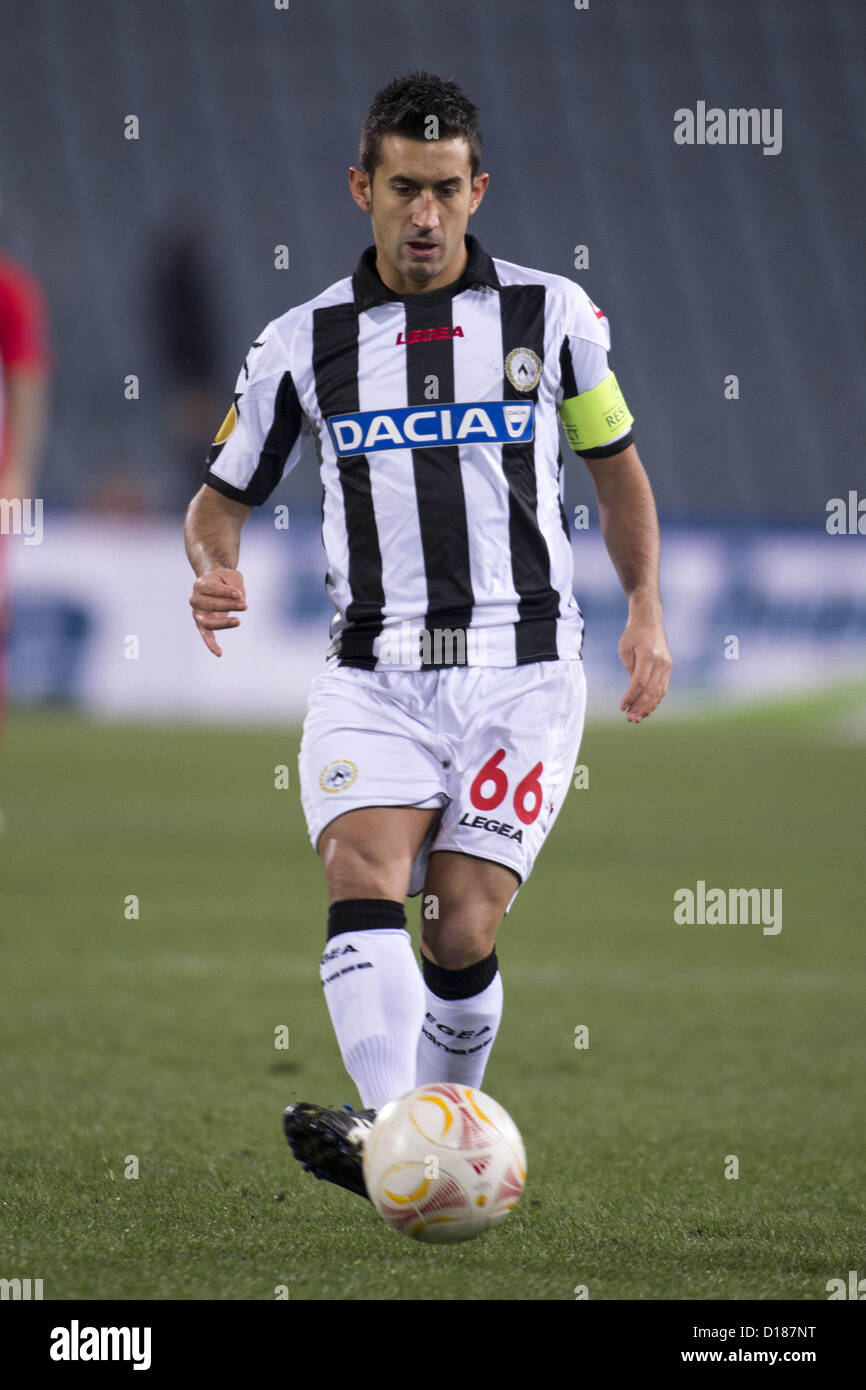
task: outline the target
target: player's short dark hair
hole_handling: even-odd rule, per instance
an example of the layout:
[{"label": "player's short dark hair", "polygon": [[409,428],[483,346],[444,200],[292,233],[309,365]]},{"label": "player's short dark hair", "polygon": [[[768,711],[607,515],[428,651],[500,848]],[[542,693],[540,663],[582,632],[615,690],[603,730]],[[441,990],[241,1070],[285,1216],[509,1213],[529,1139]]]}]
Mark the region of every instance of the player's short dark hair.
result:
[{"label": "player's short dark hair", "polygon": [[438,139],[464,137],[469,143],[471,177],[475,178],[481,165],[482,141],[477,107],[470,101],[456,83],[425,72],[412,72],[393,80],[376,94],[362,127],[360,145],[360,166],[371,179],[381,159],[380,144],[383,134],[397,134],[417,140],[429,138],[425,133],[428,119],[432,114],[438,119]]}]

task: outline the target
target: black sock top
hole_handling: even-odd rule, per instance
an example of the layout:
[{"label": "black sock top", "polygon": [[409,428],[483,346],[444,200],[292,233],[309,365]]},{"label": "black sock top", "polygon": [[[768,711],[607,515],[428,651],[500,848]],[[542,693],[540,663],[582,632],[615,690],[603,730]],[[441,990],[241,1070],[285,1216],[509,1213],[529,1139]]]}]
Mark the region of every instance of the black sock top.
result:
[{"label": "black sock top", "polygon": [[468,998],[480,993],[493,981],[498,969],[498,961],[495,950],[488,957],[463,969],[448,970],[421,956],[424,980],[431,992],[441,999],[452,1000]]}]

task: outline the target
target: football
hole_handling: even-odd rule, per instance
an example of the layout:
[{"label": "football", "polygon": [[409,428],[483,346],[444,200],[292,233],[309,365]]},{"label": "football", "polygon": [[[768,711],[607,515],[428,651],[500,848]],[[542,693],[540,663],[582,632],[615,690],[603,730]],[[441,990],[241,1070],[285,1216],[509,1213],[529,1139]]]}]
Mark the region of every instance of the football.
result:
[{"label": "football", "polygon": [[393,1228],[413,1239],[431,1243],[457,1242],[478,1236],[503,1220],[520,1197],[526,1178],[526,1156],[522,1138],[512,1118],[496,1100],[479,1090],[462,1084],[437,1083],[417,1088],[383,1107],[365,1141],[363,1157],[364,1176],[368,1194],[375,1208]]}]

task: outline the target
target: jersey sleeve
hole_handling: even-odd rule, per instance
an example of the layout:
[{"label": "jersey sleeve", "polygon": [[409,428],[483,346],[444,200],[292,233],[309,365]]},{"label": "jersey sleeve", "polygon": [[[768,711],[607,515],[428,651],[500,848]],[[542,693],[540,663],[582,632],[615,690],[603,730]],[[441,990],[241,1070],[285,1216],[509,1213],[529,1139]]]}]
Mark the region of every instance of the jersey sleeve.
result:
[{"label": "jersey sleeve", "polygon": [[0,364],[5,371],[23,370],[47,371],[50,366],[50,355],[43,295],[35,279],[17,266],[12,271],[6,266],[0,274]]},{"label": "jersey sleeve", "polygon": [[633,442],[633,419],[609,364],[610,336],[608,319],[579,286],[571,285],[567,295],[564,332],[560,353],[560,388],[557,405],[569,445],[582,458],[605,458],[619,453]]},{"label": "jersey sleeve", "polygon": [[251,506],[262,505],[289,471],[295,466],[301,455],[305,419],[292,375],[284,343],[274,324],[270,324],[250,348],[238,375],[232,404],[208,451],[202,481],[228,497]]}]

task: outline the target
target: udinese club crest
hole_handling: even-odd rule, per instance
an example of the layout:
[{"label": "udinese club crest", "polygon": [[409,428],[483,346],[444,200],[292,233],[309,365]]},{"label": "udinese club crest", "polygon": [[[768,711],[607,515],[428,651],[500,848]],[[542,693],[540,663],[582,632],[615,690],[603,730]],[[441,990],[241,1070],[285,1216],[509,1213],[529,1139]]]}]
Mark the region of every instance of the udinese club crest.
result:
[{"label": "udinese club crest", "polygon": [[505,360],[505,372],[508,379],[515,388],[522,392],[528,392],[534,389],[541,377],[543,366],[541,359],[532,349],[520,346],[509,352]]},{"label": "udinese club crest", "polygon": [[344,790],[356,780],[358,773],[358,769],[354,763],[346,759],[339,759],[333,761],[325,766],[320,773],[319,782],[320,786],[325,792],[334,793]]}]

